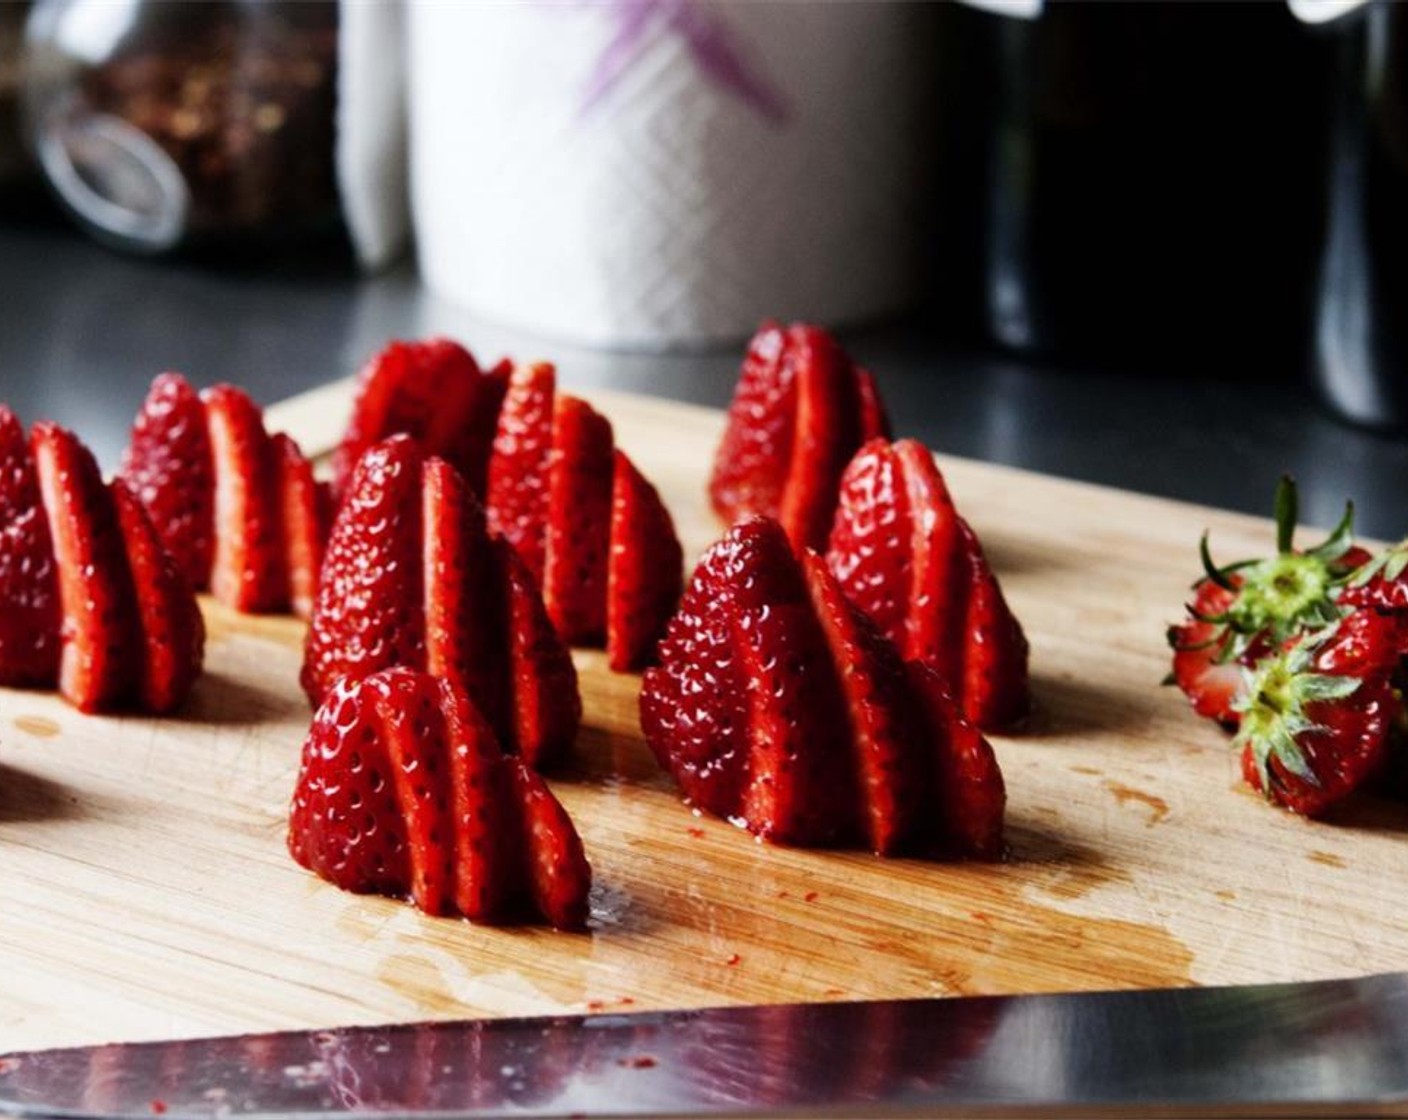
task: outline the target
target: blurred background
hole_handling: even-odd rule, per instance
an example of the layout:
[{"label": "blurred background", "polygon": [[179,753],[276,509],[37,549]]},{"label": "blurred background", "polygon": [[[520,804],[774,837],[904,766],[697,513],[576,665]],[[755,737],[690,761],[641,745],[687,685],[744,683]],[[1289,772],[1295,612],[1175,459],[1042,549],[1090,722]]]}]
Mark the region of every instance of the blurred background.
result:
[{"label": "blurred background", "polygon": [[449,333],[490,361],[504,353],[557,360],[564,380],[726,405],[746,338],[764,317],[825,322],[877,373],[901,430],[942,451],[1261,513],[1281,472],[1300,476],[1306,520],[1331,523],[1353,495],[1365,532],[1397,538],[1408,528],[1408,369],[1408,9],[1392,0],[829,3],[711,0],[272,2],[268,0],[0,0],[0,393],[29,421],[46,415],[76,428],[111,467],[149,379],[174,367],[200,385],[231,379],[267,402],[351,373],[389,338]]}]

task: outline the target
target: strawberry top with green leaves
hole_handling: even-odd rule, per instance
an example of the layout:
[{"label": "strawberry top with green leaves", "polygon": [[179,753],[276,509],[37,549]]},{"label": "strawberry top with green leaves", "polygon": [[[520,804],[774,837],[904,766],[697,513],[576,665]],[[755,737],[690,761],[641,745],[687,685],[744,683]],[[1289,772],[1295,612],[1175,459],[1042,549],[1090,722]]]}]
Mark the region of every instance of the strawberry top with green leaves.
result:
[{"label": "strawberry top with green leaves", "polygon": [[1295,549],[1293,541],[1298,505],[1294,482],[1285,476],[1278,486],[1275,499],[1277,550],[1273,557],[1218,566],[1211,557],[1206,533],[1199,546],[1205,576],[1194,585],[1195,599],[1187,608],[1189,619],[1169,629],[1168,640],[1174,651],[1173,680],[1188,694],[1198,712],[1232,727],[1239,721],[1233,702],[1238,699],[1242,674],[1236,667],[1253,665],[1264,653],[1305,632],[1319,630],[1341,618],[1344,586],[1371,555],[1353,543],[1353,505],[1348,503],[1342,520],[1322,543],[1305,551]]},{"label": "strawberry top with green leaves", "polygon": [[1393,729],[1402,716],[1402,700],[1393,680],[1408,633],[1408,615],[1359,610],[1317,631],[1302,634],[1277,653],[1265,657],[1249,673],[1243,697],[1236,703],[1242,719],[1233,745],[1241,751],[1243,772],[1248,783],[1276,802],[1307,817],[1320,815],[1370,779],[1384,763]]}]

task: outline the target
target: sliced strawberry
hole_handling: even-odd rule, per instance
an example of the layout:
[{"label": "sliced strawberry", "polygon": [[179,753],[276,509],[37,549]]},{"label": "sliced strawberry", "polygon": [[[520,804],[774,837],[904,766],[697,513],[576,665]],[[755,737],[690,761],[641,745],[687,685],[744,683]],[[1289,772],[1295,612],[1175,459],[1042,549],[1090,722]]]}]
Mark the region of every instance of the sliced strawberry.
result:
[{"label": "sliced strawberry", "polygon": [[555,391],[555,369],[550,363],[531,363],[514,368],[500,414],[489,467],[486,505],[490,530],[505,537],[518,551],[536,582],[541,585],[544,573],[549,494],[549,464],[552,447]]},{"label": "sliced strawberry", "polygon": [[864,439],[887,433],[888,425],[873,377],[854,365],[829,332],[801,323],[785,328],[766,322],[750,343],[710,483],[710,494],[715,510],[728,521],[753,513],[781,519],[794,546],[825,547],[841,472]]},{"label": "sliced strawberry", "polygon": [[163,543],[193,588],[203,590],[209,582],[215,551],[215,467],[205,408],[198,394],[179,373],[164,373],[155,378],[133,425],[120,473],[143,503]]},{"label": "sliced strawberry", "polygon": [[842,841],[855,835],[859,808],[846,781],[850,751],[845,703],[827,645],[809,599],[800,566],[779,524],[762,518],[746,521],[732,531],[743,545],[733,589],[733,643],[743,676],[749,683],[746,698],[750,752],[749,771],[739,810],[751,831],[777,842],[816,845]]},{"label": "sliced strawberry", "polygon": [[1360,609],[1320,630],[1303,632],[1280,652],[1263,657],[1249,679],[1234,747],[1240,750],[1244,776],[1250,785],[1284,807],[1307,816],[1319,816],[1379,774],[1387,760],[1391,732],[1403,717],[1403,701],[1393,682],[1408,625],[1402,615]]},{"label": "sliced strawberry", "polygon": [[933,780],[937,810],[931,817],[942,849],[959,856],[990,859],[1001,857],[1003,850],[1002,836],[1006,797],[1004,781],[991,745],[961,711],[948,692],[943,678],[929,665],[922,662],[907,663],[911,694],[917,698],[927,720],[927,734],[921,736],[933,752]]},{"label": "sliced strawberry", "polygon": [[288,579],[283,533],[283,518],[278,485],[278,467],[273,446],[263,424],[262,411],[244,392],[230,385],[220,385],[202,392],[215,470],[214,504],[216,545],[210,580],[212,595],[226,607],[249,613],[284,611],[288,604]]},{"label": "sliced strawberry", "polygon": [[554,927],[561,929],[580,929],[586,926],[591,874],[580,838],[566,812],[539,776],[520,759],[506,759],[503,764],[507,767],[515,801],[520,809],[522,846],[525,858],[528,893],[535,911],[543,914]]},{"label": "sliced strawberry", "polygon": [[436,457],[427,461],[411,437],[397,435],[371,448],[357,468],[330,537],[306,645],[302,682],[314,704],[342,676],[363,677],[395,664],[429,670],[469,693],[507,749],[517,749],[531,765],[549,765],[570,747],[580,719],[580,700],[571,656],[548,620],[540,592],[508,543],[487,536],[482,509],[452,466]]},{"label": "sliced strawberry", "polygon": [[792,327],[788,333],[788,359],[795,365],[797,390],[796,431],[778,516],[795,548],[825,548],[831,526],[841,474],[860,443],[860,399],[853,365],[831,334],[814,327]]},{"label": "sliced strawberry", "polygon": [[201,671],[205,634],[203,621],[192,587],[162,543],[142,503],[127,481],[120,479],[110,484],[134,591],[141,650],[139,657],[138,694],[142,710],[162,714],[178,706]]},{"label": "sliced strawberry", "polygon": [[439,683],[427,675],[404,669],[392,669],[367,679],[366,690],[375,696],[378,734],[406,843],[407,884],[403,887],[418,908],[434,916],[453,912],[455,889],[453,775]]},{"label": "sliced strawberry", "polygon": [[20,422],[9,409],[0,405],[0,601],[5,605],[0,614],[0,686],[51,686],[58,680],[60,647],[61,612],[60,595],[48,521],[40,502],[40,493],[30,449]]},{"label": "sliced strawberry", "polygon": [[891,440],[892,436],[889,420],[875,378],[869,370],[862,367],[856,367],[857,386],[860,412],[860,439],[862,443],[875,439]]},{"label": "sliced strawberry", "polygon": [[556,629],[569,644],[597,644],[605,637],[609,542],[612,507],[613,438],[610,423],[582,400],[561,394],[554,405],[553,448],[549,466],[546,555],[542,586],[545,605]]},{"label": "sliced strawberry", "polygon": [[807,552],[799,562],[779,524],[761,517],[740,522],[704,556],[660,645],[660,664],[643,674],[641,725],[656,759],[677,778],[690,802],[735,820],[766,839],[802,844],[866,842],[878,853],[993,855],[1000,844],[1004,792],[995,759],[982,736],[963,720],[931,667],[903,664],[898,651],[867,616],[850,603],[820,557]]},{"label": "sliced strawberry", "polygon": [[330,510],[326,492],[315,479],[311,462],[305,458],[295,441],[283,432],[271,436],[282,524],[282,538],[286,552],[285,570],[287,574],[290,604],[294,614],[307,619],[312,613],[324,548],[330,524]]},{"label": "sliced strawberry", "polygon": [[507,908],[517,869],[523,863],[513,810],[514,798],[507,769],[499,764],[500,747],[486,721],[465,693],[442,679],[440,688],[447,740],[457,748],[449,752],[453,788],[454,900],[456,909],[471,921],[491,920]]},{"label": "sliced strawberry", "polygon": [[358,681],[339,680],[314,719],[304,751],[290,814],[288,847],[297,862],[346,890],[406,896],[429,914],[460,913],[475,920],[494,921],[517,917],[521,899],[559,928],[580,928],[585,922],[591,873],[572,823],[545,785],[518,760],[505,757],[466,694],[447,682],[406,668],[391,668]]},{"label": "sliced strawberry", "polygon": [[111,709],[132,693],[142,661],[134,649],[138,626],[135,598],[116,508],[91,452],[69,432],[48,422],[34,425],[30,439],[55,556],[62,616],[59,688],[63,696],[82,711]]},{"label": "sliced strawberry", "polygon": [[410,860],[406,829],[382,736],[378,689],[362,680],[350,678],[333,683],[315,716],[303,749],[302,761],[291,809],[287,844],[295,861],[344,890],[360,893],[404,894],[409,886]]},{"label": "sliced strawberry", "polygon": [[397,433],[417,438],[426,453],[445,456],[468,477],[477,494],[482,492],[490,442],[505,383],[501,370],[483,374],[469,351],[449,340],[437,338],[421,342],[394,341],[372,358],[359,374],[353,416],[334,457],[334,491],[344,493],[359,457],[374,444]]},{"label": "sliced strawberry", "polygon": [[730,530],[703,555],[658,648],[658,665],[644,672],[639,703],[643,734],[662,769],[673,775],[689,804],[724,818],[737,818],[741,810],[750,747],[747,697],[749,686],[735,650],[733,597],[746,551],[744,534]]},{"label": "sliced strawberry", "polygon": [[974,533],[959,515],[930,452],[912,439],[890,443],[871,441],[856,455],[844,474],[827,560],[853,602],[872,617],[908,660],[927,660],[944,678],[968,720],[984,728],[1003,728],[1020,720],[1029,709],[1028,646],[1021,628],[1008,606]]},{"label": "sliced strawberry", "polygon": [[965,627],[964,677],[958,688],[964,717],[981,728],[1010,728],[1022,721],[1030,712],[1029,646],[1023,630],[1010,609],[972,528],[960,518],[959,527],[967,573],[968,605]]},{"label": "sliced strawberry", "polygon": [[507,648],[509,610],[495,552],[486,531],[484,512],[463,478],[444,460],[431,457],[423,467],[422,524],[424,528],[425,669],[467,692],[502,743],[514,743]]},{"label": "sliced strawberry", "polygon": [[882,856],[916,849],[923,829],[932,825],[921,812],[928,779],[927,760],[919,745],[929,741],[916,719],[904,666],[895,647],[879,633],[873,622],[849,603],[841,587],[817,554],[808,551],[803,558],[812,605],[821,621],[849,709],[854,766],[862,802],[865,831],[871,849]]},{"label": "sliced strawberry", "polygon": [[508,388],[510,366],[502,362],[486,371],[479,371],[472,357],[455,343],[440,338],[425,344],[432,354],[431,365],[454,372],[440,375],[445,387],[435,399],[422,443],[428,453],[443,457],[460,473],[477,499],[481,499],[487,494],[487,475],[500,412]]},{"label": "sliced strawberry", "polygon": [[1195,587],[1194,601],[1189,607],[1192,618],[1168,630],[1168,641],[1173,650],[1172,681],[1184,692],[1199,715],[1214,720],[1230,730],[1235,729],[1240,719],[1237,707],[1245,691],[1246,669],[1267,651],[1263,643],[1233,660],[1219,661],[1219,628],[1215,623],[1199,621],[1199,616],[1206,618],[1222,613],[1235,597],[1235,591],[1221,587],[1209,580],[1202,580]]},{"label": "sliced strawberry", "polygon": [[[836,515],[827,554],[831,570],[841,582],[849,598],[876,622],[881,631],[905,648],[913,577],[913,532],[905,474],[891,445],[882,439],[867,443],[852,461],[842,479]],[[951,516],[941,501],[935,509],[938,518]]]},{"label": "sliced strawberry", "polygon": [[619,448],[615,451],[607,590],[606,640],[609,668],[622,673],[643,666],[653,657],[655,647],[678,602],[683,587],[683,553],[671,519],[654,486],[644,478]]},{"label": "sliced strawberry", "polygon": [[709,490],[714,509],[728,523],[750,514],[777,515],[781,505],[796,427],[796,392],[794,364],[783,361],[788,339],[781,325],[768,320],[759,329],[749,343],[730,410],[723,440],[716,455]]},{"label": "sliced strawberry", "polygon": [[535,769],[548,769],[565,756],[575,738],[580,723],[582,710],[577,673],[568,649],[548,618],[543,599],[520,557],[505,540],[496,537],[497,563],[508,605],[509,663],[512,675],[513,735],[510,745]]},{"label": "sliced strawberry", "polygon": [[354,472],[328,541],[314,612],[307,635],[301,683],[313,704],[319,704],[339,678],[348,675],[359,679],[391,665],[424,666],[425,660],[421,524],[421,452],[408,436],[395,436],[369,449]]}]

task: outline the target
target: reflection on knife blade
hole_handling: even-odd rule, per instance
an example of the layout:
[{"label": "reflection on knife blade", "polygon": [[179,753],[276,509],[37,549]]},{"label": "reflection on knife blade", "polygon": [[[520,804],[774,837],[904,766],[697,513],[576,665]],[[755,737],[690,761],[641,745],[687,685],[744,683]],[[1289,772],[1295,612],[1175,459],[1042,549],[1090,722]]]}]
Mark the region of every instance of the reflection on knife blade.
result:
[{"label": "reflection on knife blade", "polygon": [[357,1113],[475,1116],[729,1115],[785,1112],[908,1115],[1151,1113],[1176,1114],[1408,1114],[1408,975],[1393,974],[1363,979],[1249,987],[775,1006],[353,1028],[43,1051],[0,1058],[0,1112],[21,1116],[230,1116],[307,1117]]}]

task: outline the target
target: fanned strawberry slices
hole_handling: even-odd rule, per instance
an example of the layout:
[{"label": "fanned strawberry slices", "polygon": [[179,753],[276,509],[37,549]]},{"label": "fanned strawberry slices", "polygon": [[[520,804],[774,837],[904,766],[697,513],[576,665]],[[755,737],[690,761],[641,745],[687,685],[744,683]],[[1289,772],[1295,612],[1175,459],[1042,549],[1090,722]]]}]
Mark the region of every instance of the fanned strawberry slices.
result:
[{"label": "fanned strawberry slices", "polygon": [[578,929],[586,922],[591,872],[572,821],[543,781],[519,758],[504,755],[492,731],[466,694],[448,681],[403,668],[392,668],[360,680],[344,679],[332,689],[309,730],[291,810],[287,846],[297,862],[345,890],[407,897],[429,915],[459,914],[474,921],[493,922],[540,915],[557,928]]},{"label": "fanned strawberry slices", "polygon": [[243,391],[223,384],[198,394],[179,374],[167,373],[156,378],[135,422],[121,473],[145,507],[162,541],[191,585],[200,591],[208,587],[219,601],[237,610],[254,613],[292,611],[306,617],[311,605],[332,505],[324,485],[314,480],[310,465],[290,437],[266,433],[261,410]]},{"label": "fanned strawberry slices", "polygon": [[353,419],[335,457],[342,477],[373,440],[396,434],[413,436],[426,454],[442,456],[459,469],[473,494],[484,502],[489,528],[512,544],[532,580],[541,587],[548,614],[559,633],[572,645],[606,645],[610,667],[621,672],[645,665],[681,593],[683,556],[671,519],[655,490],[616,447],[610,423],[582,400],[557,392],[554,366],[539,362],[481,372],[467,350],[439,338],[421,343],[394,342],[371,361],[361,376]]},{"label": "fanned strawberry slices", "polygon": [[532,766],[546,766],[570,748],[581,715],[576,673],[569,653],[552,626],[532,578],[508,542],[487,532],[483,510],[463,479],[446,461],[425,455],[413,438],[400,434],[371,447],[359,462],[333,525],[305,649],[301,683],[314,705],[322,703],[340,679],[359,679],[400,664],[441,676],[467,692],[504,746],[521,754]]},{"label": "fanned strawberry slices", "polygon": [[418,342],[394,341],[373,357],[359,374],[353,414],[343,439],[334,456],[334,487],[341,496],[361,455],[372,445],[396,433],[416,437],[426,452],[447,459],[470,484],[476,495],[482,497],[495,423],[507,386],[509,366],[505,362],[483,372],[470,352],[449,339],[436,338]]},{"label": "fanned strawberry slices", "polygon": [[0,406],[0,584],[6,607],[0,614],[0,685],[56,686],[67,700],[85,712],[133,708],[154,712],[166,712],[182,702],[201,667],[205,629],[193,593],[174,559],[168,554],[139,500],[123,481],[105,483],[91,453],[70,432],[50,423],[36,424],[27,446],[19,420]]},{"label": "fanned strawberry slices", "polygon": [[642,728],[657,759],[678,780],[689,803],[739,822],[766,839],[801,845],[862,844],[881,854],[951,854],[991,857],[1000,853],[1005,792],[995,756],[980,732],[964,719],[937,672],[922,662],[906,662],[866,615],[854,607],[816,553],[796,557],[780,524],[758,517],[736,525],[702,560],[660,647],[661,665],[646,671],[641,699]]},{"label": "fanned strawberry slices", "polygon": [[786,327],[768,321],[759,330],[749,345],[729,414],[724,437],[716,455],[709,491],[715,511],[728,522],[757,513],[779,520],[796,547],[825,548],[842,471],[857,449],[867,440],[888,435],[889,424],[872,374],[853,363],[832,335],[818,327],[799,323]]},{"label": "fanned strawberry slices", "polygon": [[1022,718],[1029,709],[1028,645],[1020,625],[1011,612],[974,532],[958,514],[930,451],[915,440],[869,442],[845,469],[827,556],[829,566],[855,604],[870,615],[907,658],[927,661],[942,675],[968,720],[988,730],[1006,728]]}]

